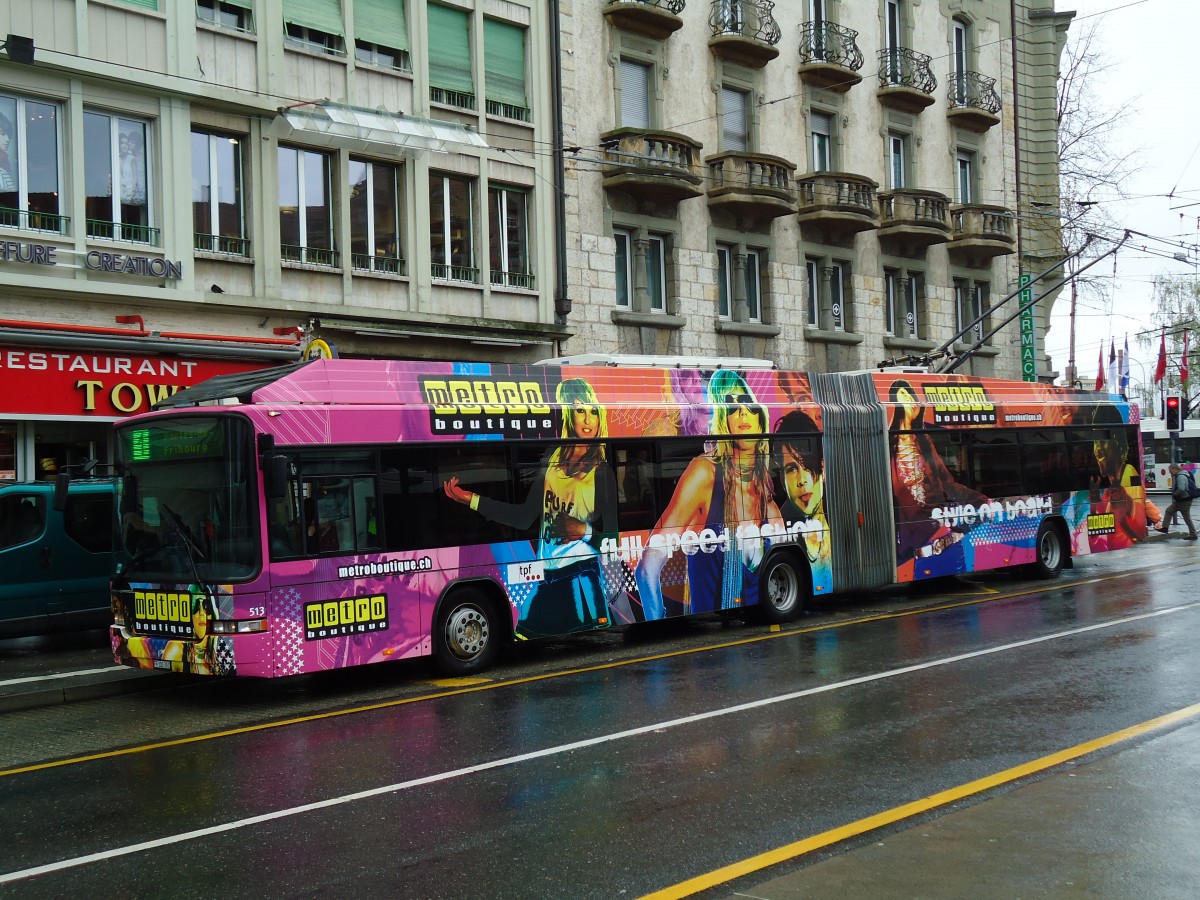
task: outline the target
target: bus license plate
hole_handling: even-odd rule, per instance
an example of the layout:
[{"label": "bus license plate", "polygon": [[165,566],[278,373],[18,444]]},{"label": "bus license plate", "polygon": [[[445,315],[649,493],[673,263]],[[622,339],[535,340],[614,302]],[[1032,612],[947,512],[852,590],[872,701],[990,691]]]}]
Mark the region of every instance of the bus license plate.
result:
[{"label": "bus license plate", "polygon": [[168,670],[172,670],[172,663],[168,660],[158,659],[153,661],[153,668],[157,669]]}]

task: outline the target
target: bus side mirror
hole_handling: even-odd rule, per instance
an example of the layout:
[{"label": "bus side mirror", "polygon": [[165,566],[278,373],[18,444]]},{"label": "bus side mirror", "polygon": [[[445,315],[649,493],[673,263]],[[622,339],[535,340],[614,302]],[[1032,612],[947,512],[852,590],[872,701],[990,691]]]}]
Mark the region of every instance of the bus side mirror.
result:
[{"label": "bus side mirror", "polygon": [[288,457],[281,455],[274,454],[262,458],[265,494],[268,498],[277,499],[285,496],[288,476]]},{"label": "bus side mirror", "polygon": [[61,470],[56,477],[53,498],[53,505],[54,509],[60,512],[64,511],[67,505],[70,477],[69,473]]}]

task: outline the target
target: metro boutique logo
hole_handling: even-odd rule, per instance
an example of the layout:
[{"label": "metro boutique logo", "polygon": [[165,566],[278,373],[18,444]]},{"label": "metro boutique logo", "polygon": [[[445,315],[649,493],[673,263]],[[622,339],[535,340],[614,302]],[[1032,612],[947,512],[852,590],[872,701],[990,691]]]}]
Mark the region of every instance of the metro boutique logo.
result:
[{"label": "metro boutique logo", "polygon": [[551,438],[557,436],[559,430],[551,406],[546,402],[542,384],[536,381],[483,378],[427,378],[421,380],[422,393],[430,408],[430,429],[432,434],[494,435],[528,438]]}]

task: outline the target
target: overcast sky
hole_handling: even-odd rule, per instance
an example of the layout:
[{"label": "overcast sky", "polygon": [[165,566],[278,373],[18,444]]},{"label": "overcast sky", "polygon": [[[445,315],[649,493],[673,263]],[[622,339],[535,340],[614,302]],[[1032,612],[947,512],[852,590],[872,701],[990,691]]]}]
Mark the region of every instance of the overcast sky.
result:
[{"label": "overcast sky", "polygon": [[[1120,350],[1128,333],[1131,353],[1131,379],[1152,381],[1158,345],[1141,350],[1134,335],[1151,327],[1153,277],[1159,273],[1200,275],[1200,105],[1196,86],[1200,57],[1200,0],[1056,0],[1056,10],[1076,10],[1072,32],[1089,23],[1098,22],[1102,53],[1114,64],[1097,95],[1104,103],[1131,108],[1125,126],[1112,137],[1120,149],[1138,149],[1139,170],[1130,180],[1126,189],[1135,199],[1110,203],[1107,211],[1120,226],[1183,246],[1133,237],[1136,247],[1117,256],[1115,277],[1111,258],[1098,263],[1088,273],[1100,275],[1106,299],[1078,304],[1076,323],[1076,367],[1085,386],[1094,383],[1098,352],[1102,344],[1106,358],[1111,338]],[[1055,305],[1045,346],[1057,371],[1063,373],[1068,362],[1070,293],[1065,289]],[[1176,253],[1186,253],[1187,264],[1168,258]]]}]

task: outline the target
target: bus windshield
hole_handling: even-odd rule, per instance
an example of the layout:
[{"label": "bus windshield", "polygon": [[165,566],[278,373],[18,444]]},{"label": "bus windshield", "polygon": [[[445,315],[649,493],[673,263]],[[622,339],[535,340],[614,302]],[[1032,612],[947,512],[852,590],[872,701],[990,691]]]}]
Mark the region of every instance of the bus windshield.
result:
[{"label": "bus windshield", "polygon": [[253,577],[262,566],[256,512],[252,428],[241,418],[183,416],[117,429],[118,470],[123,474],[119,487],[121,574],[129,580],[179,583],[239,581]]}]

